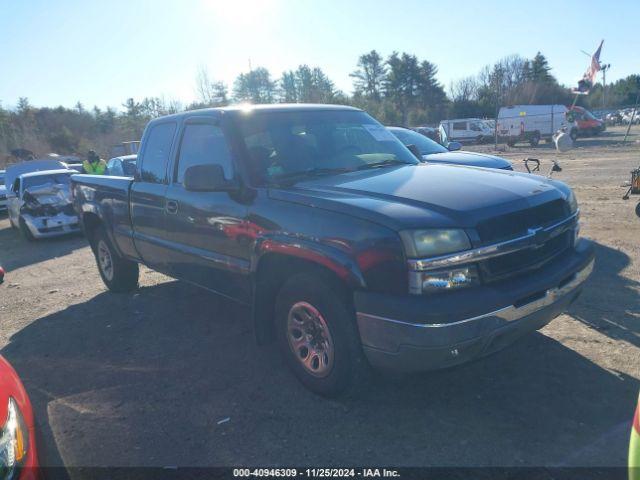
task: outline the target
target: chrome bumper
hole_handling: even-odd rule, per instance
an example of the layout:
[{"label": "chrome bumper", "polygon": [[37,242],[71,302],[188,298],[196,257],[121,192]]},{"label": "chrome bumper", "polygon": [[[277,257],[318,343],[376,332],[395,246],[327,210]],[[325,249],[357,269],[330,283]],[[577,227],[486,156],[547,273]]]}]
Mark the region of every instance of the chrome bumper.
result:
[{"label": "chrome bumper", "polygon": [[74,215],[66,215],[63,212],[51,217],[33,217],[29,215],[22,215],[26,225],[34,238],[44,238],[79,232],[80,228],[78,217]]},{"label": "chrome bumper", "polygon": [[592,258],[588,264],[553,288],[549,288],[522,301],[487,313],[449,323],[436,323],[420,324],[358,312],[357,319],[365,353],[372,364],[379,367],[407,370],[425,370],[441,368],[465,362],[503,348],[528,332],[541,328],[563,312],[578,296],[582,286],[593,270],[595,262]]}]

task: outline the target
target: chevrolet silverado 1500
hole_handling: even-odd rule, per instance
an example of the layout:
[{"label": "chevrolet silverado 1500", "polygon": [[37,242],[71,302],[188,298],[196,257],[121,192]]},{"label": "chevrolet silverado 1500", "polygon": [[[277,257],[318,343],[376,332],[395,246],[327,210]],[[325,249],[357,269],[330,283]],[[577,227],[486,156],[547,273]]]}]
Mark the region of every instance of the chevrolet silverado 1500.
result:
[{"label": "chevrolet silverado 1500", "polygon": [[573,191],[561,182],[527,174],[474,167],[420,163],[398,139],[365,112],[351,107],[316,105],[211,108],[154,119],[144,131],[134,177],[72,176],[74,203],[106,287],[120,293],[137,288],[139,263],[251,306],[256,338],[261,343],[276,339],[292,371],[310,390],[331,396],[363,383],[371,365],[382,369],[425,370],[458,364],[499,350],[526,333],[540,328],[564,311],[575,300],[592,269],[595,255],[589,241],[579,238],[578,206]]}]

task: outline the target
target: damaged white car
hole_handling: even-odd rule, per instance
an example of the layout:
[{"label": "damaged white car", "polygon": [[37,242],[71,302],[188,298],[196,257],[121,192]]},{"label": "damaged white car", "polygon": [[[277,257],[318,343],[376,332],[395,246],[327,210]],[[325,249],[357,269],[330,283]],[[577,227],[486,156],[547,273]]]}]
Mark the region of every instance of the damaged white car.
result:
[{"label": "damaged white car", "polygon": [[7,191],[5,183],[5,170],[0,170],[0,212],[7,210]]},{"label": "damaged white car", "polygon": [[9,219],[12,227],[19,228],[25,237],[30,240],[61,235],[80,231],[77,214],[74,210],[70,193],[70,176],[78,172],[67,169],[52,170],[31,172],[18,175],[9,187],[8,202]]}]

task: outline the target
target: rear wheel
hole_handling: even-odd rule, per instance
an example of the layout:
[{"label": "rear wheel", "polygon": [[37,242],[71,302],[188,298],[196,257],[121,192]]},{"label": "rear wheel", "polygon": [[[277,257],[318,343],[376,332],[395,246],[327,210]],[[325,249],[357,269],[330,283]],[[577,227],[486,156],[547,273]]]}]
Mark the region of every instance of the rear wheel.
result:
[{"label": "rear wheel", "polygon": [[330,280],[323,278],[322,274],[303,273],[295,275],[285,282],[278,295],[276,302],[276,327],[279,347],[289,367],[300,381],[310,390],[323,396],[335,396],[359,391],[369,381],[370,369],[363,353],[353,311],[344,295],[340,293]]},{"label": "rear wheel", "polygon": [[114,248],[106,233],[102,227],[98,227],[93,233],[91,240],[92,248],[94,252],[99,272],[102,279],[109,290],[120,293],[133,291],[138,287],[139,268],[137,263],[121,257]]}]

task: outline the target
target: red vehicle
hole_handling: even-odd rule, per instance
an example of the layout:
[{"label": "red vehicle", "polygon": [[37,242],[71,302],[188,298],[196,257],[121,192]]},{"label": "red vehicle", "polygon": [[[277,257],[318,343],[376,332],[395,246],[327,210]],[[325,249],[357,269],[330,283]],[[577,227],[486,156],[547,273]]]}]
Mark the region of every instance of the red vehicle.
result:
[{"label": "red vehicle", "polygon": [[33,412],[29,398],[16,372],[4,358],[0,355],[0,478],[8,480],[34,480],[39,478],[39,469],[38,465]]},{"label": "red vehicle", "polygon": [[568,110],[573,113],[578,129],[578,136],[592,136],[597,135],[606,129],[606,125],[604,121],[595,117],[589,110],[579,106],[567,106]]}]

